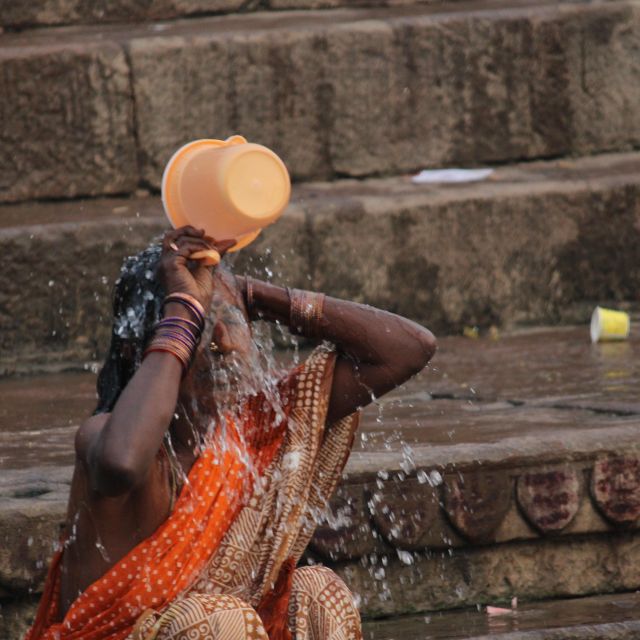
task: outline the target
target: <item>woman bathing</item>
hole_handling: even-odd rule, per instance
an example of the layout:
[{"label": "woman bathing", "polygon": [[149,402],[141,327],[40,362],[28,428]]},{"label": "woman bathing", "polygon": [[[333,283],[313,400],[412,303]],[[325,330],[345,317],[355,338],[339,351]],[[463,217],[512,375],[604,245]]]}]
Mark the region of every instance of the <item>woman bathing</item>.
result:
[{"label": "woman bathing", "polygon": [[[166,233],[161,247],[153,247],[126,262],[116,289],[112,344],[98,382],[99,408],[77,431],[75,467],[62,549],[54,557],[36,619],[27,640],[242,639],[246,638],[347,640],[361,638],[359,616],[346,585],[327,568],[295,567],[313,533],[316,515],[326,506],[348,457],[361,408],[423,369],[436,349],[431,332],[406,319],[370,307],[299,290],[289,290],[248,278],[236,278],[222,267],[209,268],[187,259],[195,251],[214,248],[223,255],[231,243],[219,243],[190,226]],[[294,332],[322,344],[307,360],[274,383],[257,374],[259,354],[248,321],[260,319],[280,323]]]}]

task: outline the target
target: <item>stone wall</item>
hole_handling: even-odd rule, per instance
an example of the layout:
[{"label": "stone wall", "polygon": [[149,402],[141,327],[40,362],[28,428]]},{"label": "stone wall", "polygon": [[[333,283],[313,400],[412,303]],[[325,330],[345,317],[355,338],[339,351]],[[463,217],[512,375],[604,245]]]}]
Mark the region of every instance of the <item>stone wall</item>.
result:
[{"label": "stone wall", "polygon": [[12,153],[0,156],[0,201],[131,193],[140,182],[158,189],[164,164],[177,147],[199,137],[224,137],[238,132],[279,152],[296,180],[407,173],[428,166],[471,165],[632,149],[640,142],[640,116],[635,106],[640,100],[640,13],[632,2],[492,8],[483,6],[472,12],[439,12],[423,7],[255,14],[169,23],[157,31],[145,25],[54,29],[4,35],[0,50],[0,135]]}]

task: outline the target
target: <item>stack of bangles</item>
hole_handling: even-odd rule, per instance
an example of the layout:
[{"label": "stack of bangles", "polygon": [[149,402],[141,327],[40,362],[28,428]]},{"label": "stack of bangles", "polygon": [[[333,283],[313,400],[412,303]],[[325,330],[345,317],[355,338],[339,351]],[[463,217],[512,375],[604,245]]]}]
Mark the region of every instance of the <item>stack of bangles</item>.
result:
[{"label": "stack of bangles", "polygon": [[178,359],[183,367],[183,376],[188,369],[201,337],[204,326],[205,312],[201,303],[191,295],[183,293],[173,293],[164,298],[163,309],[169,303],[178,303],[185,307],[191,314],[192,320],[176,316],[163,317],[154,327],[154,335],[144,353],[145,358],[151,352],[163,352],[170,353]]},{"label": "stack of bangles", "polygon": [[290,332],[310,338],[317,338],[321,337],[321,322],[323,315],[323,311],[325,296],[324,294],[311,292],[297,289],[287,289],[290,302]]}]

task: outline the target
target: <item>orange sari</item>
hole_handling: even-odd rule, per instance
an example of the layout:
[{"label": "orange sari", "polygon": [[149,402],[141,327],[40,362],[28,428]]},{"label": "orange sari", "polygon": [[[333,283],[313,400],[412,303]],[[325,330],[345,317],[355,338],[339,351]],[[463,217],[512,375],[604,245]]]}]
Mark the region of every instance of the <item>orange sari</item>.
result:
[{"label": "orange sari", "polygon": [[[126,640],[142,613],[165,611],[175,600],[189,593],[225,593],[242,597],[268,619],[264,622],[271,640],[286,637],[286,629],[268,613],[286,606],[292,571],[315,529],[315,519],[335,488],[351,447],[358,416],[352,416],[324,429],[335,358],[333,351],[321,346],[280,388],[286,415],[277,417],[273,410],[265,410],[263,397],[257,396],[248,400],[244,424],[228,426],[195,462],[171,516],[147,539],[138,545],[76,599],[62,621],[57,622],[62,551],[54,556],[36,618],[25,640]],[[247,459],[259,478],[255,485],[247,482]]]}]

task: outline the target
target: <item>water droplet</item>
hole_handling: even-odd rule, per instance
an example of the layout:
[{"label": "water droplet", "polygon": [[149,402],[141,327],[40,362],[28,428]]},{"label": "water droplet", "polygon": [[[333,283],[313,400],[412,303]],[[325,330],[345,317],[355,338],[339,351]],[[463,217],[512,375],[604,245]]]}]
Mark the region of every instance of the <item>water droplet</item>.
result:
[{"label": "water droplet", "polygon": [[405,550],[397,549],[397,553],[398,557],[403,564],[408,566],[414,564],[414,559],[413,555]]},{"label": "water droplet", "polygon": [[434,487],[441,485],[443,481],[443,478],[439,471],[435,470],[432,470],[429,474],[429,482],[433,488]]}]

